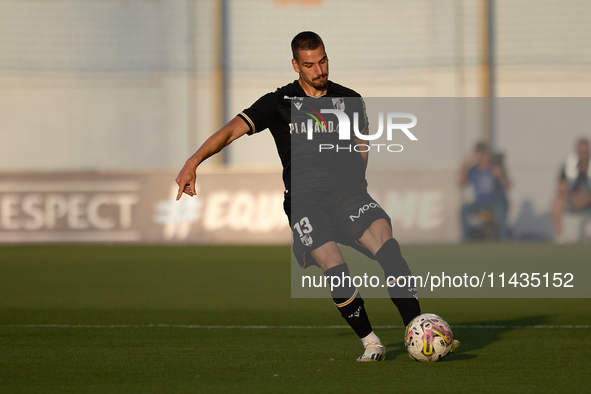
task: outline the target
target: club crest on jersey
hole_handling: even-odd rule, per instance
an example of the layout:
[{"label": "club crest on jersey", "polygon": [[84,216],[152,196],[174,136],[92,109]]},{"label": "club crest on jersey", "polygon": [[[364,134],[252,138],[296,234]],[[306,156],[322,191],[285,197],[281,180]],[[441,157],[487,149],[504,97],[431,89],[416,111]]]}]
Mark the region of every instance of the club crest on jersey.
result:
[{"label": "club crest on jersey", "polygon": [[332,98],[332,101],[334,109],[336,109],[340,111],[345,111],[345,105],[344,98]]},{"label": "club crest on jersey", "polygon": [[306,246],[311,246],[313,242],[312,237],[309,235],[311,234],[307,234],[301,237],[300,238],[301,242]]}]

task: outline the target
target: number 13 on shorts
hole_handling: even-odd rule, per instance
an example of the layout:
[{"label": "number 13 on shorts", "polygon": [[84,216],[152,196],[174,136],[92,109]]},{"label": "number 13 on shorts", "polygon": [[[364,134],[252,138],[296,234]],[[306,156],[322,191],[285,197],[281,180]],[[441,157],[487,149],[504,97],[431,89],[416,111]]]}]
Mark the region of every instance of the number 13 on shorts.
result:
[{"label": "number 13 on shorts", "polygon": [[303,237],[305,234],[309,234],[313,229],[309,221],[308,217],[303,217],[300,221],[295,223],[293,227],[298,233],[299,237]]}]

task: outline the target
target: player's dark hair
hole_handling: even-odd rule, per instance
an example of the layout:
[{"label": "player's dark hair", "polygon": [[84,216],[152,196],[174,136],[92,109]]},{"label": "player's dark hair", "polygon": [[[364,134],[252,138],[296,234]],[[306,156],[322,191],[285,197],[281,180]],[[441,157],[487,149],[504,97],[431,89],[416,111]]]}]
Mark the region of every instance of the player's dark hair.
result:
[{"label": "player's dark hair", "polygon": [[321,46],[324,48],[324,44],[320,36],[313,32],[309,31],[305,31],[296,35],[293,39],[291,43],[292,52],[293,58],[297,60],[297,52],[301,50],[314,50]]}]

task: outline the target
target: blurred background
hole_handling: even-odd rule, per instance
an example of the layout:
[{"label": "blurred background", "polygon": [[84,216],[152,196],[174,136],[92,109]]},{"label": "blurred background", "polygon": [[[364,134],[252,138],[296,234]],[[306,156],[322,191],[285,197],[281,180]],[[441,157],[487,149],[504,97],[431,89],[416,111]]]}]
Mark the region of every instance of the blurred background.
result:
[{"label": "blurred background", "polygon": [[[264,94],[297,79],[291,65],[290,40],[300,31],[313,30],[323,38],[330,60],[331,80],[357,90],[363,97],[464,98],[457,125],[461,129],[447,140],[446,155],[426,155],[422,161],[401,158],[396,173],[425,181],[408,190],[401,182],[392,193],[411,206],[434,187],[433,177],[446,180],[448,186],[436,186],[446,202],[435,208],[446,211],[433,237],[403,236],[410,228],[421,229],[419,206],[416,224],[409,217],[398,224],[403,242],[460,242],[459,210],[468,193],[457,185],[457,172],[478,141],[487,142],[493,153],[502,153],[504,166],[514,186],[508,191],[510,238],[520,240],[553,240],[550,211],[562,160],[573,151],[577,138],[591,135],[588,95],[591,90],[591,2],[584,0],[365,0],[88,0],[0,1],[0,242],[116,242],[289,243],[289,230],[281,209],[280,163],[270,134],[243,138],[202,166],[197,198],[173,204],[174,178],[184,162],[214,131]],[[530,98],[518,105],[532,107],[527,119],[535,119],[540,108],[560,108],[552,119],[544,109],[540,124],[506,127],[520,116],[503,114],[515,105],[508,98]],[[568,225],[574,241],[581,240],[581,221]]]}]

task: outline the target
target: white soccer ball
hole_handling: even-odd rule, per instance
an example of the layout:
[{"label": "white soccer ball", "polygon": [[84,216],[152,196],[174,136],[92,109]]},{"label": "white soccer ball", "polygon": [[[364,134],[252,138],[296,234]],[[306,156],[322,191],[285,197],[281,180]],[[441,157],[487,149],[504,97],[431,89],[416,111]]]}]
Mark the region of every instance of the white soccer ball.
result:
[{"label": "white soccer ball", "polygon": [[413,359],[424,362],[434,362],[439,360],[446,356],[451,350],[453,342],[453,333],[448,323],[442,318],[436,314],[425,313],[414,318],[406,327],[404,340],[406,348]]}]

